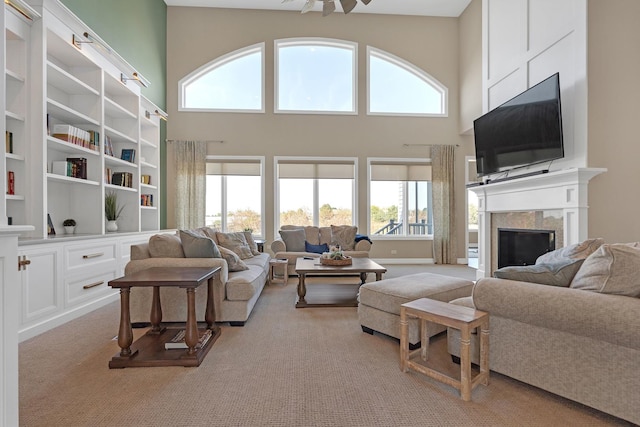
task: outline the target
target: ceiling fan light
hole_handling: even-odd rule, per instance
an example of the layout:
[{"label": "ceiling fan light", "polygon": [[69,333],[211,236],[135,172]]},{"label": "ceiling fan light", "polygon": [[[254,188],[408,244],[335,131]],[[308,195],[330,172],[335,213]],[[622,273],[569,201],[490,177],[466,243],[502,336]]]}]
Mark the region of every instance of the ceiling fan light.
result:
[{"label": "ceiling fan light", "polygon": [[306,0],[306,2],[301,11],[302,14],[306,13],[312,10],[315,4],[315,1],[317,0]]},{"label": "ceiling fan light", "polygon": [[335,6],[334,0],[324,0],[323,3],[323,17],[324,17],[330,14],[335,11],[336,7]]},{"label": "ceiling fan light", "polygon": [[344,12],[346,14],[352,11],[357,4],[357,0],[340,0],[341,5]]},{"label": "ceiling fan light", "polygon": [[371,1],[372,0],[360,0],[366,5],[368,5]]}]

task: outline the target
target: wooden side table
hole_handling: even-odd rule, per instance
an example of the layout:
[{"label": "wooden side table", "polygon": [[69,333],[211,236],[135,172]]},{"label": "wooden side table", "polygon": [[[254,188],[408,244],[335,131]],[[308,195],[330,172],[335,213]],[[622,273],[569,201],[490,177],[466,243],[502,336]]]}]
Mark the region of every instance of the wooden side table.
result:
[{"label": "wooden side table", "polygon": [[[422,298],[401,305],[400,314],[401,335],[400,342],[400,368],[403,373],[411,369],[456,388],[460,390],[461,398],[465,401],[471,400],[471,391],[479,384],[488,385],[489,379],[489,313],[465,307],[426,298]],[[460,364],[461,370],[460,380],[456,379],[411,360],[412,356],[420,351],[422,360],[426,361],[428,357],[429,338],[427,321],[461,330]],[[472,330],[479,327],[480,337],[480,372],[475,378],[471,379],[470,337]],[[421,348],[409,352],[408,327],[408,318],[416,318],[420,320],[421,336]]]},{"label": "wooden side table", "polygon": [[275,283],[274,279],[275,273],[275,267],[280,266],[283,271],[283,276],[282,283],[286,286],[288,283],[288,260],[284,259],[271,259],[269,262],[269,283]]},{"label": "wooden side table", "polygon": [[[221,267],[210,268],[204,267],[154,267],[110,281],[109,286],[120,289],[121,303],[121,311],[118,341],[121,351],[112,357],[108,368],[163,366],[199,366],[213,344],[220,335],[221,329],[214,324],[215,314],[213,300],[213,279]],[[150,318],[151,328],[134,343],[130,316],[129,299],[131,287],[149,287],[153,287]],[[165,327],[162,323],[162,313],[160,297],[160,287],[178,287],[186,290],[187,302],[187,316],[186,323],[177,327]],[[211,336],[201,348],[197,347],[201,332],[206,332],[198,329],[195,308],[195,290],[207,281],[207,301],[205,315],[207,329],[211,330]],[[188,348],[184,350],[166,350],[164,344],[172,339],[181,329],[185,329],[185,342]]]}]

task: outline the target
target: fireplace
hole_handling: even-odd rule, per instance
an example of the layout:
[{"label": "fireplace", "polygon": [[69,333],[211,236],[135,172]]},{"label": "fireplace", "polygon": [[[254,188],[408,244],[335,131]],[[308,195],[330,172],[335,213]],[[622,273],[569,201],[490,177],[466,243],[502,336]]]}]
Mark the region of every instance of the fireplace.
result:
[{"label": "fireplace", "polygon": [[[497,266],[497,229],[492,227],[503,228],[547,230],[553,229],[555,233],[554,241],[558,248],[580,242],[588,237],[588,183],[595,176],[606,171],[606,169],[592,168],[570,168],[533,176],[521,177],[516,179],[476,186],[469,189],[478,195],[478,261],[477,278],[490,277]],[[514,213],[535,212],[529,215],[531,221],[502,221],[499,217],[503,215],[513,216]],[[550,223],[544,220],[546,216],[554,216],[552,223],[561,222],[563,225]],[[553,215],[548,215],[544,212],[554,212]]]},{"label": "fireplace", "polygon": [[498,268],[509,266],[516,266],[533,265],[539,256],[555,249],[555,230],[518,229],[498,228]]}]

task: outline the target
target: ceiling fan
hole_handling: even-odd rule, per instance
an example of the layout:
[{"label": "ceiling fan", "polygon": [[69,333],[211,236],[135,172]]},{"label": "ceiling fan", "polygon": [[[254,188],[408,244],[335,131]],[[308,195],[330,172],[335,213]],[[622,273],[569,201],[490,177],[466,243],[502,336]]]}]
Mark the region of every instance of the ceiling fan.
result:
[{"label": "ceiling fan", "polygon": [[[322,13],[323,17],[328,15],[335,11],[336,8],[335,3],[338,0],[318,0],[323,2],[323,11]],[[346,15],[353,10],[357,4],[357,0],[339,0],[341,4],[343,10]],[[301,11],[301,13],[306,13],[312,10],[317,0],[306,0],[306,2]],[[367,6],[371,0],[359,0]],[[294,0],[283,0],[283,3],[292,1]]]}]

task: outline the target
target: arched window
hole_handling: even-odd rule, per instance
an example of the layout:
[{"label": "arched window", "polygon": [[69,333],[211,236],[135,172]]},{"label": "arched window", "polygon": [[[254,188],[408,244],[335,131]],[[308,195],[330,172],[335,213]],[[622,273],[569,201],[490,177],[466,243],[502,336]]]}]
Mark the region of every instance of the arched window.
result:
[{"label": "arched window", "polygon": [[215,59],[194,71],[179,81],[179,111],[227,111],[250,112],[264,112],[264,42],[240,49]]},{"label": "arched window", "polygon": [[357,86],[356,82],[357,70],[357,44],[352,42],[322,38],[304,38],[300,39],[283,39],[275,41],[276,64],[275,89],[275,113],[357,114]]},{"label": "arched window", "polygon": [[447,116],[447,100],[448,92],[447,88],[427,73],[414,65],[386,52],[367,46],[368,74],[368,115]]}]

